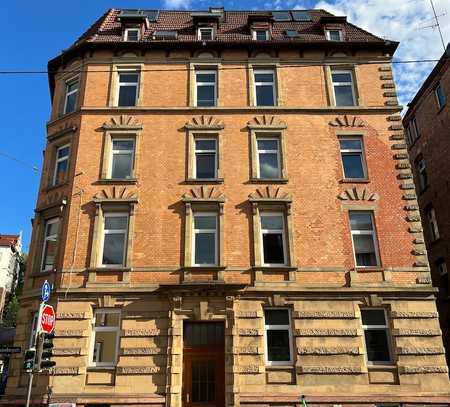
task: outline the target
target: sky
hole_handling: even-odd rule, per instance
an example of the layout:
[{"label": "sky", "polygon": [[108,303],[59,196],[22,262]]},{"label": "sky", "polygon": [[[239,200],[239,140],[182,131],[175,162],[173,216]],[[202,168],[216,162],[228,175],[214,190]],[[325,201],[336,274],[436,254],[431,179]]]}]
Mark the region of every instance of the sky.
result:
[{"label": "sky", "polygon": [[[159,1],[125,0],[73,0],[69,2],[57,0],[16,0],[3,7],[5,17],[0,26],[0,71],[13,70],[45,70],[47,62],[73,43],[91,24],[109,8],[190,9],[206,9],[210,6],[223,6],[227,9],[291,9],[322,8],[338,15],[347,15],[349,21],[379,36],[402,43],[394,58],[401,60],[439,59],[443,52],[442,46],[436,27],[423,28],[434,24],[430,0],[264,0],[260,1],[242,0],[163,0]],[[0,234],[23,232],[24,250],[28,250],[31,231],[31,223],[34,213],[46,136],[46,125],[50,110],[50,97],[46,74],[32,74],[8,75],[0,74],[0,87],[2,95],[0,106],[0,119],[2,126],[0,133]],[[412,98],[434,66],[435,63],[395,64],[395,76],[400,102],[405,105]],[[436,11],[439,16],[445,42],[450,41],[450,0],[434,0]]]}]

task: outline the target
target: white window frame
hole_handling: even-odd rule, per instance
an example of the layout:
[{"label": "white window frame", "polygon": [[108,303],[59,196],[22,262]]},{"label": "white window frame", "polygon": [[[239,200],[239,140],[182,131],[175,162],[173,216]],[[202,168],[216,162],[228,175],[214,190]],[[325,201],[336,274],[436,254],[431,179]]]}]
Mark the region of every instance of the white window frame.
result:
[{"label": "white window frame", "polygon": [[[264,344],[265,362],[267,366],[283,366],[281,365],[289,366],[294,363],[293,353],[293,343],[292,320],[291,311],[289,308],[278,307],[264,308]],[[289,339],[290,361],[271,361],[267,358],[269,357],[268,353],[267,330],[288,330],[289,335]],[[267,325],[265,318],[265,310],[286,310],[288,314],[289,321],[289,325]]]},{"label": "white window frame", "polygon": [[[76,107],[78,97],[76,97],[76,99],[74,109],[72,112],[67,112],[67,103],[69,96],[73,95],[74,94],[78,94],[79,90],[79,76],[71,78],[66,81],[65,82],[65,90],[64,103],[63,114],[66,114],[71,113],[76,110],[77,105]],[[77,85],[76,89],[72,90],[73,91],[68,92],[68,87],[75,82]]]},{"label": "white window frame", "polygon": [[[422,158],[418,161],[417,165],[417,169],[419,177],[420,189],[421,191],[425,190],[428,185],[428,177],[426,165],[426,162],[424,158]],[[424,172],[426,175],[426,182],[425,184],[424,174],[423,176]]]},{"label": "white window frame", "polygon": [[[438,109],[441,109],[444,105],[445,107],[446,101],[446,97],[444,93],[443,88],[441,83],[438,83],[438,84],[435,89],[435,91],[434,91],[438,107]],[[442,93],[444,100],[442,104],[441,103],[439,97],[438,89],[440,89]]]},{"label": "white window frame", "polygon": [[[203,41],[210,41],[214,40],[214,28],[212,27],[199,27],[198,30],[198,40]],[[203,39],[202,37],[202,33],[203,31],[207,31],[211,33],[211,39]]]},{"label": "white window frame", "polygon": [[[94,316],[91,323],[92,325],[91,339],[89,357],[89,367],[113,367],[117,364],[118,358],[118,353],[120,338],[121,316],[121,311],[116,309],[99,309],[94,311]],[[113,363],[107,362],[97,362],[93,360],[95,344],[96,342],[96,332],[116,332],[115,357]],[[101,327],[103,326],[96,327],[95,325],[97,314],[119,314],[118,326],[114,327]]]},{"label": "white window frame", "polygon": [[[257,175],[257,179],[280,179],[282,176],[281,160],[280,151],[281,147],[280,138],[271,136],[272,137],[258,136],[258,133],[256,136],[256,153]],[[260,154],[272,154],[276,153],[277,157],[278,177],[274,178],[261,178],[260,165]],[[260,150],[258,146],[258,140],[277,141],[277,150]]]},{"label": "white window frame", "polygon": [[[393,355],[393,351],[391,335],[388,317],[387,312],[385,308],[369,308],[361,308],[361,315],[363,310],[374,310],[383,311],[385,321],[385,325],[364,325],[362,322],[362,314],[361,317],[361,322],[363,330],[364,343],[365,353],[365,357],[367,365],[371,366],[382,365],[389,365],[393,364],[394,360]],[[367,344],[365,338],[365,330],[383,330],[386,332],[388,349],[390,359],[387,361],[368,361],[368,351]]]},{"label": "white window frame", "polygon": [[[275,69],[253,69],[254,94],[255,100],[255,106],[259,106],[263,107],[268,106],[268,107],[273,106],[277,106],[277,92],[276,85],[277,87],[276,78],[276,73]],[[272,85],[272,89],[274,105],[258,105],[257,96],[257,87],[260,86],[269,86],[270,84]],[[272,74],[272,82],[257,82],[256,79],[256,75],[261,74],[270,74],[268,73]]]},{"label": "white window frame", "polygon": [[[269,39],[269,30],[265,29],[254,29],[252,32],[252,36],[253,40],[258,41],[268,41]],[[258,38],[258,33],[260,33],[263,32],[265,33],[265,37],[263,40],[259,39]]]},{"label": "white window frame", "polygon": [[[354,135],[356,136],[340,136],[338,140],[339,144],[341,159],[342,170],[344,179],[349,180],[355,179],[362,180],[368,179],[367,165],[365,157],[365,151],[363,137]],[[354,154],[359,153],[361,157],[361,164],[363,168],[363,178],[347,178],[345,174],[344,162],[343,158],[343,154],[347,154],[345,153]],[[360,141],[361,145],[361,149],[343,149],[340,142],[343,140],[356,140]]]},{"label": "white window frame", "polygon": [[[66,162],[69,163],[70,151],[70,144],[66,144],[62,146],[61,146],[56,149],[55,162],[54,167],[54,171],[52,183],[52,187],[53,186],[59,185],[57,183],[57,174],[58,164],[64,161],[68,161]],[[61,157],[63,158],[58,158],[58,154],[60,150],[65,149],[63,148],[68,148],[68,151],[67,156]],[[69,171],[69,167],[67,164],[66,180],[67,178],[67,172]]]},{"label": "white window frame", "polygon": [[411,144],[413,144],[420,136],[419,130],[418,129],[417,122],[415,117],[413,117],[410,121],[409,126],[408,124],[408,129],[410,129],[410,133],[412,142]]},{"label": "white window frame", "polygon": [[[135,102],[134,106],[137,106],[137,103],[139,99],[139,94],[140,82],[141,78],[140,71],[135,69],[129,69],[123,68],[125,69],[119,69],[117,72],[117,90],[115,100],[115,106],[118,107],[133,107],[131,106],[119,106],[120,91],[122,86],[127,87],[136,86],[136,91]],[[137,76],[137,82],[121,82],[121,78],[120,80],[122,74],[136,74]]]},{"label": "white window frame", "polygon": [[[261,257],[261,264],[265,267],[280,267],[287,266],[288,264],[286,229],[285,214],[282,212],[271,212],[262,211],[260,214],[260,237],[261,245],[260,243]],[[284,263],[265,263],[264,254],[264,234],[278,234],[282,233],[283,251]],[[281,216],[283,224],[282,229],[262,229],[262,217],[279,217]]]},{"label": "white window frame", "polygon": [[[327,29],[326,32],[326,36],[327,40],[331,41],[335,41],[338,42],[343,40],[343,35],[342,30],[338,29]],[[331,34],[331,32],[338,32],[339,34],[339,40],[332,39]]]},{"label": "white window frame", "polygon": [[[100,267],[107,268],[121,268],[126,266],[127,260],[128,239],[129,227],[129,212],[107,212],[103,214],[102,234],[100,252]],[[103,264],[104,247],[105,239],[106,234],[121,234],[122,232],[124,235],[124,245],[123,260],[122,264]],[[127,217],[127,225],[126,229],[105,229],[106,217]]]},{"label": "white window frame", "polygon": [[[195,69],[194,75],[195,79],[195,106],[198,107],[204,108],[213,107],[217,106],[217,70],[215,69]],[[198,96],[197,98],[198,91],[198,87],[207,86],[212,86],[210,85],[214,85],[214,102],[213,106],[198,106]],[[197,79],[197,75],[198,73],[205,74],[214,74],[214,78],[215,78],[214,82],[199,82]]]},{"label": "white window frame", "polygon": [[[344,70],[340,70],[332,69],[331,72],[331,79],[333,91],[335,106],[342,107],[347,107],[345,106],[338,106],[336,100],[336,87],[350,86],[351,88],[353,101],[353,105],[348,105],[351,106],[357,106],[356,94],[355,87],[355,80],[353,70],[348,69]],[[333,79],[333,74],[350,74],[351,82],[335,82]]]},{"label": "white window frame", "polygon": [[[140,40],[141,36],[140,29],[135,27],[129,27],[131,28],[126,28],[124,31],[124,41],[131,41],[136,42]],[[131,31],[136,31],[137,33],[137,39],[135,40],[130,40],[129,37],[129,32]]]},{"label": "white window frame", "polygon": [[[217,213],[213,212],[193,212],[192,223],[192,265],[195,267],[216,267],[218,264],[218,253],[219,245],[218,238],[219,218]],[[214,233],[215,246],[214,257],[215,262],[212,264],[197,264],[195,255],[196,251],[196,235],[200,233]],[[216,229],[195,229],[195,216],[207,216],[215,218],[216,225]]]},{"label": "white window frame", "polygon": [[440,235],[437,221],[435,209],[433,207],[429,207],[431,208],[426,209],[426,214],[429,228],[431,235],[432,240],[433,242],[439,239]]},{"label": "white window frame", "polygon": [[[47,243],[47,241],[51,241],[51,239],[56,239],[56,242],[58,242],[58,238],[60,230],[61,224],[59,224],[58,229],[58,233],[56,234],[51,235],[47,236],[47,229],[48,231],[50,225],[56,223],[60,222],[60,218],[58,217],[53,217],[55,218],[50,218],[45,221],[44,233],[43,246],[42,244],[41,264],[40,271],[42,272],[51,271],[55,268],[55,264],[53,264],[52,268],[44,268],[45,258],[45,254]],[[56,261],[56,255],[55,257],[54,261],[55,259]]]},{"label": "white window frame", "polygon": [[[218,141],[216,137],[194,137],[194,154],[193,171],[195,179],[204,180],[217,179],[218,173]],[[204,153],[211,153],[214,152],[214,178],[197,178],[197,153],[201,154]],[[197,149],[197,141],[215,141],[215,150],[205,150]]]},{"label": "white window frame", "polygon": [[[355,210],[350,210],[348,215],[349,217],[349,224],[351,235],[352,246],[353,250],[355,266],[357,268],[366,268],[379,267],[381,266],[377,236],[375,228],[375,219],[373,211],[367,210],[361,210],[363,211]],[[361,266],[357,265],[356,251],[354,242],[353,235],[371,235],[373,240],[376,260],[377,265],[373,266]],[[352,230],[351,225],[351,221],[350,217],[352,212],[357,213],[357,212],[370,214],[371,218],[372,226],[372,230]]]},{"label": "white window frame", "polygon": [[[109,168],[108,169],[109,179],[112,179],[112,175],[114,156],[116,154],[121,154],[130,153],[131,155],[131,171],[130,178],[132,178],[134,173],[135,154],[136,146],[136,141],[135,137],[112,137],[111,140],[111,147]],[[114,150],[114,142],[117,141],[130,141],[130,139],[133,143],[133,149],[131,150]]]}]

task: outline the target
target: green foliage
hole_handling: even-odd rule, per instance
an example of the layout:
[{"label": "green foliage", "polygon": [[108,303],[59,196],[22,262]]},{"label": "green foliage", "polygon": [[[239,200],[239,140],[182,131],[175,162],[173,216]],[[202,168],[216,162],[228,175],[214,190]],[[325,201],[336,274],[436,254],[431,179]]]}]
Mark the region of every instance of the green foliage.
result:
[{"label": "green foliage", "polygon": [[15,327],[16,325],[16,321],[19,308],[19,303],[18,299],[15,295],[11,295],[10,299],[4,310],[2,325],[5,327]]}]

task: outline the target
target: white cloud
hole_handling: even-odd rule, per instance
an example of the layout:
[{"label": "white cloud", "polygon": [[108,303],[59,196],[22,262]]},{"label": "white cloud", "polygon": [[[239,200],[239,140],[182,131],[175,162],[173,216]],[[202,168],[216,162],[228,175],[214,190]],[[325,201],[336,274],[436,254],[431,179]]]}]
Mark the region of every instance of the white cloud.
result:
[{"label": "white cloud", "polygon": [[[422,26],[434,25],[432,10],[428,0],[393,1],[389,0],[360,0],[356,1],[340,0],[320,0],[315,4],[315,8],[321,8],[338,15],[346,15],[349,21],[377,35],[390,40],[399,41],[400,45],[393,59],[405,60],[439,59],[443,53],[443,49],[437,29],[433,28],[420,29]],[[395,65],[395,76],[401,104],[405,104],[411,100],[435,64],[429,63],[399,64]],[[450,10],[446,10],[449,14],[439,17],[445,41],[450,38]],[[447,0],[435,0],[435,7],[438,15],[446,11],[444,6],[449,4]]]},{"label": "white cloud", "polygon": [[188,9],[191,5],[191,1],[189,0],[164,0],[163,4],[165,9]]}]

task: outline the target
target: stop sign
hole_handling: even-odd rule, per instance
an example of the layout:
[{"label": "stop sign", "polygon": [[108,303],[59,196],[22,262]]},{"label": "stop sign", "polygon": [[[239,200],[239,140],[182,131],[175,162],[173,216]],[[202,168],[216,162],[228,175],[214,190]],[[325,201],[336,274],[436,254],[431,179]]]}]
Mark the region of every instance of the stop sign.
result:
[{"label": "stop sign", "polygon": [[55,316],[55,312],[52,306],[48,305],[44,305],[44,306],[41,313],[40,324],[40,330],[41,332],[50,333],[54,330],[56,320]]}]

